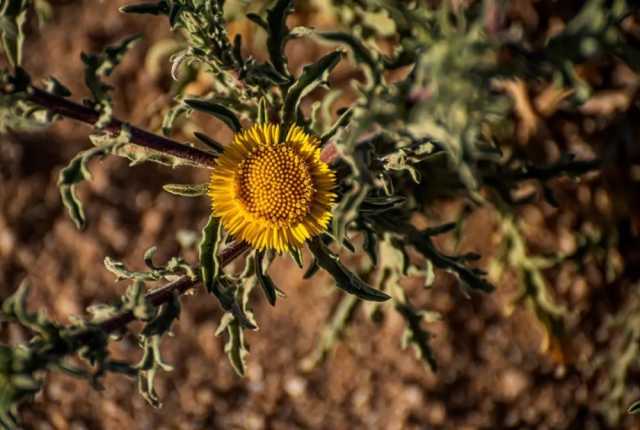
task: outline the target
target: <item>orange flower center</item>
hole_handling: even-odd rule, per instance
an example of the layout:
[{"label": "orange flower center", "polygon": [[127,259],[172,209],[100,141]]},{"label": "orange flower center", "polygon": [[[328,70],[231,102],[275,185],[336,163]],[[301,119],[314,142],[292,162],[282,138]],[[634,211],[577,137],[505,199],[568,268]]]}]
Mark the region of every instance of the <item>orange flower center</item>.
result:
[{"label": "orange flower center", "polygon": [[315,189],[312,177],[306,162],[287,144],[267,147],[252,154],[240,164],[237,178],[239,183],[240,197],[247,211],[258,218],[267,220],[279,225],[291,225],[301,222],[309,212]]}]

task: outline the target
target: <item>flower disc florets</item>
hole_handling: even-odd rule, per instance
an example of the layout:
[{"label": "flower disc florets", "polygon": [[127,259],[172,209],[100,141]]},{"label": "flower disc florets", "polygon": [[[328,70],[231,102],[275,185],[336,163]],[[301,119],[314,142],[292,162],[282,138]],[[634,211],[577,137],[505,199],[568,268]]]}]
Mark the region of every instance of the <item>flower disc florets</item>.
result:
[{"label": "flower disc florets", "polygon": [[300,127],[292,126],[284,139],[280,140],[280,127],[275,124],[260,124],[236,134],[231,144],[225,148],[224,153],[218,158],[212,174],[209,188],[214,216],[220,217],[223,227],[237,238],[247,242],[257,249],[273,249],[280,252],[303,245],[304,241],[325,231],[331,216],[331,208],[334,198],[335,175],[321,159],[318,139],[304,132]]}]

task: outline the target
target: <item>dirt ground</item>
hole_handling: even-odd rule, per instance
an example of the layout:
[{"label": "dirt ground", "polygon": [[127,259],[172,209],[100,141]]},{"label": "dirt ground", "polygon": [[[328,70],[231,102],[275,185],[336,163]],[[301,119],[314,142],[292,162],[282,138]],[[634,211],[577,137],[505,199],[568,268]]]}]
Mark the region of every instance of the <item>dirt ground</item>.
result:
[{"label": "dirt ground", "polygon": [[[562,207],[557,210],[542,204],[526,206],[521,213],[532,253],[572,246],[570,232],[590,224],[611,227],[604,234],[618,234],[616,255],[625,269],[615,280],[607,281],[602,264],[595,257],[583,267],[570,263],[544,272],[556,298],[570,309],[568,345],[572,355],[563,364],[541,351],[542,329],[528,308],[519,306],[512,314],[506,309],[515,289],[513,277],[504,278],[495,294],[464,298],[450,276],[440,272],[434,289],[426,290],[407,283],[414,305],[442,313],[442,320],[429,325],[440,369],[434,374],[415,359],[413,351],[399,349],[404,322],[390,310],[381,322],[371,322],[361,307],[334,352],[318,368],[305,373],[299,363],[314,349],[325,320],[339,299],[325,275],[303,282],[302,272],[287,260],[276,261],[270,273],[287,295],[274,309],[260,297],[253,305],[261,330],[249,334],[248,376],[244,379],[234,375],[223,350],[223,341],[213,335],[222,312],[215,301],[201,291],[183,300],[184,308],[174,336],[161,345],[167,361],[175,366],[175,371],[158,375],[162,409],[152,409],[137,392],[136,382],[120,376],[106,376],[104,391],[95,391],[85,382],[55,373],[48,375],[43,392],[20,409],[27,429],[493,429],[638,429],[640,423],[622,411],[640,395],[640,381],[634,361],[624,370],[615,359],[638,330],[638,236],[632,236],[639,183],[627,183],[623,172],[607,175],[591,175],[580,184],[567,180],[554,181]],[[162,191],[163,183],[199,183],[207,180],[207,172],[191,168],[165,169],[148,164],[130,168],[125,161],[113,158],[92,162],[93,181],[79,187],[89,222],[86,232],[78,232],[64,211],[56,185],[58,172],[76,152],[89,146],[86,126],[62,120],[45,131],[4,136],[0,145],[0,298],[8,296],[26,276],[32,284],[32,305],[45,308],[53,318],[65,322],[69,315],[82,315],[88,305],[112,300],[127,288],[102,267],[106,255],[141,269],[143,252],[152,245],[158,246],[157,260],[182,252],[187,261],[196,262],[195,249],[181,249],[175,234],[200,230],[208,215],[209,200],[178,198]],[[116,115],[146,129],[157,129],[162,107],[168,103],[168,61],[160,64],[161,73],[144,66],[151,47],[170,35],[164,18],[123,16],[116,9],[126,1],[65,1],[56,1],[53,19],[29,38],[25,67],[36,77],[54,76],[70,88],[76,100],[88,94],[82,85],[81,51],[96,51],[128,34],[142,32],[145,36],[112,77]],[[462,249],[484,253],[483,266],[500,242],[491,209],[477,208],[466,224]],[[460,208],[454,201],[444,201],[428,215],[433,222],[450,221]],[[140,354],[131,335],[114,346],[115,356],[136,360]],[[294,69],[314,56],[315,50],[295,44],[290,55]],[[560,118],[546,124],[553,137],[571,133],[572,118]],[[3,323],[2,338],[13,343],[26,340],[26,334]],[[223,142],[230,138],[218,123],[202,123],[208,133]],[[602,134],[593,133],[594,144],[586,153],[603,154]],[[637,107],[631,107],[628,115],[637,115]],[[623,318],[622,325],[615,326],[615,318]],[[453,246],[444,238],[441,247]]]}]

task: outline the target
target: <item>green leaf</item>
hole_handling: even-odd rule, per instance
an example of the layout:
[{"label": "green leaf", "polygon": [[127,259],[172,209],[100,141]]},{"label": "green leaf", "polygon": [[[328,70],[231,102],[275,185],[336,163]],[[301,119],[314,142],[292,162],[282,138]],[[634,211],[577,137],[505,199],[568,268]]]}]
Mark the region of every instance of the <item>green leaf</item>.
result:
[{"label": "green leaf", "polygon": [[91,135],[90,138],[95,147],[81,152],[72,159],[68,165],[60,171],[58,179],[58,185],[63,202],[70,216],[75,224],[79,229],[83,229],[86,225],[86,220],[81,202],[75,193],[75,186],[82,181],[92,179],[88,166],[89,161],[95,157],[101,157],[111,154],[118,153],[119,149],[130,141],[130,132],[128,126],[122,126],[119,134],[114,136],[109,134],[99,135]]},{"label": "green leaf", "polygon": [[302,269],[304,264],[302,252],[300,248],[291,246],[289,249],[289,254],[298,267]]},{"label": "green leaf", "polygon": [[382,73],[382,69],[378,53],[373,52],[365,46],[361,40],[348,33],[338,32],[323,32],[318,35],[323,39],[335,42],[343,43],[349,46],[353,53],[356,62],[364,64],[369,77],[369,81],[377,85],[381,81]]},{"label": "green leaf", "polygon": [[233,295],[233,281],[225,276],[222,272],[220,262],[218,256],[220,246],[223,241],[223,228],[218,218],[210,215],[209,219],[202,231],[202,237],[199,247],[199,251],[201,271],[201,278],[206,290],[213,294],[218,300],[225,311],[231,312],[243,327],[251,329],[257,328],[249,319],[235,299]]},{"label": "green leaf", "polygon": [[189,108],[183,104],[176,104],[169,109],[164,116],[162,126],[162,132],[165,136],[169,136],[171,133],[175,122],[183,115],[188,112],[189,112]]},{"label": "green leaf", "polygon": [[378,242],[376,234],[372,229],[366,228],[364,231],[365,235],[364,236],[363,248],[369,257],[373,266],[377,266],[378,262]]},{"label": "green leaf", "polygon": [[317,236],[309,242],[309,248],[317,260],[320,267],[329,272],[336,282],[336,286],[351,294],[353,294],[362,299],[373,301],[385,301],[391,298],[386,293],[372,288],[344,266],[340,263],[339,258],[331,253]]},{"label": "green leaf", "polygon": [[160,308],[160,310],[156,316],[143,327],[142,334],[145,336],[156,336],[165,334],[169,331],[174,321],[178,319],[181,311],[180,303],[176,295],[172,300],[170,300]]},{"label": "green leaf", "polygon": [[54,77],[50,77],[45,81],[46,91],[57,96],[64,97],[68,97],[72,95],[69,89],[61,83]]},{"label": "green leaf", "polygon": [[410,345],[414,346],[417,358],[424,360],[434,372],[437,370],[437,363],[433,352],[430,346],[429,341],[432,335],[422,328],[421,324],[423,320],[424,313],[414,309],[405,298],[406,303],[397,302],[395,308],[403,317],[407,325],[402,338],[402,347],[405,348]]},{"label": "green leaf", "polygon": [[145,294],[144,281],[137,279],[135,279],[131,286],[127,289],[125,294],[122,299],[123,308],[131,310],[135,318],[136,319],[142,321],[148,321],[155,317],[157,313],[157,309],[146,299]]},{"label": "green leaf", "polygon": [[262,28],[268,31],[268,23],[260,16],[254,13],[247,13],[246,16],[249,20],[253,22]]},{"label": "green leaf", "polygon": [[283,108],[282,117],[283,122],[287,127],[295,122],[298,109],[301,99],[308,94],[320,84],[325,77],[338,63],[345,54],[341,51],[335,51],[326,55],[315,63],[304,67],[301,75],[293,85],[288,90]]},{"label": "green leaf", "polygon": [[141,394],[149,404],[157,408],[162,406],[154,385],[156,372],[160,369],[164,371],[172,371],[173,367],[165,362],[162,358],[160,348],[161,337],[169,332],[173,324],[179,317],[181,308],[177,293],[174,293],[172,299],[162,305],[157,313],[150,321],[146,323],[141,332],[141,345],[143,349],[143,356],[139,362],[135,367],[138,371],[138,386]]},{"label": "green leaf", "polygon": [[258,250],[254,257],[255,261],[256,277],[259,284],[265,293],[268,301],[272,306],[275,306],[277,297],[276,288],[270,276],[263,271],[263,262],[264,252]]},{"label": "green leaf", "polygon": [[350,109],[345,110],[331,127],[331,128],[324,133],[321,137],[321,144],[323,145],[329,141],[340,129],[346,127],[349,123],[353,115],[353,111],[354,110]]},{"label": "green leaf", "polygon": [[303,279],[309,279],[315,275],[317,273],[320,268],[317,258],[314,258],[305,272],[303,276]]},{"label": "green leaf", "polygon": [[185,99],[184,103],[191,108],[211,115],[222,121],[235,133],[239,132],[242,127],[240,122],[235,114],[228,108],[220,104],[208,101],[196,99]]},{"label": "green leaf", "polygon": [[[248,306],[249,302],[249,297],[254,285],[252,282],[244,285],[239,284],[236,289],[234,295],[234,303],[238,304],[240,310],[234,313],[225,313],[222,318],[220,324],[215,333],[217,337],[226,330],[228,335],[225,350],[232,366],[238,375],[244,376],[246,367],[246,358],[248,351],[245,341],[243,328],[249,328],[248,323],[251,327],[256,328],[255,322],[252,311]],[[248,321],[244,322],[239,319],[239,314]]]},{"label": "green leaf", "polygon": [[[278,73],[283,76],[288,77],[289,73],[286,63],[287,61],[284,55],[284,47],[288,33],[288,29],[286,23],[286,19],[293,9],[293,0],[277,0],[273,7],[268,10],[266,24],[268,28],[267,48],[270,56],[271,62]],[[262,26],[264,21],[249,17],[253,21]]]},{"label": "green leaf", "polygon": [[218,259],[218,253],[222,240],[222,226],[218,219],[211,214],[206,224],[202,231],[202,238],[199,247],[199,255],[201,270],[201,279],[207,291],[213,292],[216,290],[215,285],[220,272],[220,263]]},{"label": "green leaf", "polygon": [[68,165],[60,171],[57,184],[59,188],[62,200],[70,216],[77,228],[84,229],[86,225],[86,220],[82,204],[75,192],[76,185],[82,181],[91,179],[91,175],[88,169],[88,163],[92,158],[104,156],[112,152],[113,144],[108,146],[92,148],[82,152],[72,159]]},{"label": "green leaf", "polygon": [[205,183],[203,184],[167,184],[163,185],[163,189],[167,192],[176,195],[187,197],[196,197],[208,194],[209,184]]},{"label": "green leaf", "polygon": [[168,15],[170,10],[167,2],[163,0],[155,3],[141,3],[126,5],[119,8],[120,13],[141,14],[164,15]]},{"label": "green leaf", "polygon": [[228,337],[224,349],[235,372],[240,376],[245,376],[246,360],[248,353],[244,340],[244,334],[241,326],[237,319],[230,313],[225,313],[221,322],[216,332],[216,336],[219,336],[225,329]]},{"label": "green leaf", "polygon": [[21,65],[23,54],[23,45],[25,37],[24,32],[24,26],[27,16],[27,8],[30,3],[26,0],[6,0],[0,4],[2,8],[0,11],[0,32],[3,48],[11,67],[15,68]]},{"label": "green leaf", "polygon": [[627,410],[628,413],[636,415],[640,413],[640,400],[638,400],[631,404]]},{"label": "green leaf", "polygon": [[194,136],[201,142],[206,145],[209,149],[213,150],[217,154],[222,154],[224,151],[224,146],[215,140],[204,134],[199,132],[194,132]]},{"label": "green leaf", "polygon": [[82,53],[81,58],[85,66],[85,83],[91,92],[92,96],[92,102],[96,108],[100,112],[100,116],[95,126],[99,128],[106,126],[111,120],[112,112],[112,101],[109,93],[112,88],[101,80],[103,77],[110,76],[117,65],[119,65],[126,52],[140,39],[143,35],[137,34],[128,37],[121,41],[119,44],[108,46],[99,54],[93,53]]},{"label": "green leaf", "polygon": [[266,98],[262,97],[261,97],[259,101],[258,106],[257,123],[261,124],[265,124],[269,122],[269,117],[268,106]]}]

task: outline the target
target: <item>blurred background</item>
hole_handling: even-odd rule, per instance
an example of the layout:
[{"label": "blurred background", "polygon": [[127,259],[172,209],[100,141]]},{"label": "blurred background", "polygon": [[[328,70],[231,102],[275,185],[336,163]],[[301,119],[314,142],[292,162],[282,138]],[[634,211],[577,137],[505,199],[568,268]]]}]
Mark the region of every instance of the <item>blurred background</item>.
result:
[{"label": "blurred background", "polygon": [[[435,225],[470,213],[458,236],[438,238],[439,248],[481,253],[479,266],[489,270],[498,287],[494,294],[463,297],[451,276],[438,272],[434,288],[425,290],[420,279],[405,281],[414,306],[441,313],[442,320],[428,324],[439,369],[434,374],[399,344],[405,325],[396,312],[374,322],[361,307],[327,359],[310,370],[303,365],[318,343],[325,321],[339,301],[325,274],[303,282],[302,271],[287,259],[277,259],[269,273],[288,296],[273,308],[257,299],[253,307],[261,329],[248,335],[249,351],[247,378],[237,377],[226,360],[222,340],[213,336],[222,311],[215,300],[187,297],[174,337],[163,342],[165,358],[176,370],[159,375],[158,388],[164,407],[154,410],[137,393],[135,381],[108,374],[104,391],[94,391],[87,383],[57,373],[49,375],[42,392],[21,410],[27,429],[467,429],[508,428],[565,429],[640,429],[637,419],[626,414],[626,407],[640,397],[640,298],[638,294],[640,271],[640,165],[638,100],[639,76],[624,65],[611,63],[585,67],[578,71],[596,91],[575,115],[556,109],[559,94],[514,83],[504,86],[514,100],[515,145],[543,160],[553,155],[554,142],[586,159],[597,156],[609,161],[601,173],[589,173],[577,181],[565,178],[552,181],[559,208],[537,201],[518,210],[518,225],[531,255],[559,252],[576,257],[542,270],[552,300],[568,310],[564,319],[566,336],[550,339],[530,306],[513,304],[518,291],[517,278],[493,259],[505,239],[492,209],[468,206],[458,199],[440,199],[421,221]],[[163,183],[206,183],[207,171],[184,167],[172,170],[148,164],[128,168],[127,161],[113,157],[91,163],[93,180],[78,187],[89,221],[87,231],[79,232],[63,210],[56,184],[59,170],[80,150],[89,146],[87,126],[64,120],[43,131],[3,135],[0,147],[0,299],[9,296],[26,276],[33,285],[32,302],[63,323],[93,303],[108,302],[123,293],[126,283],[116,284],[101,262],[109,255],[141,270],[143,253],[152,245],[158,246],[157,260],[181,253],[190,263],[197,261],[195,243],[209,213],[208,198],[182,199],[162,191]],[[97,51],[135,32],[145,35],[111,77],[116,117],[156,132],[173,97],[169,58],[177,43],[163,17],[125,16],[117,11],[127,1],[51,1],[51,16],[42,27],[30,26],[24,66],[37,79],[53,75],[71,89],[75,100],[89,95],[81,80],[83,69],[79,53]],[[523,21],[524,31],[541,36],[570,18],[582,2],[520,0],[509,2],[508,18]],[[327,1],[300,2],[289,24],[332,28],[336,20]],[[223,124],[195,113],[191,121],[179,123],[173,136],[180,141],[199,128],[223,143],[232,137]],[[243,18],[230,24],[230,33],[243,33],[246,50],[259,59],[266,58],[264,34]],[[317,58],[328,49],[303,38],[287,46],[292,72]],[[332,75],[332,81],[347,88],[358,74],[346,60]],[[114,356],[136,358],[139,351],[132,336],[114,345]],[[246,9],[262,11],[262,2],[227,1],[230,18]],[[27,341],[27,334],[2,323],[2,339],[12,343]],[[200,96],[212,86],[204,75],[190,83],[186,93]],[[631,18],[628,31],[640,41],[638,21]],[[336,108],[349,105],[348,92]]]}]

